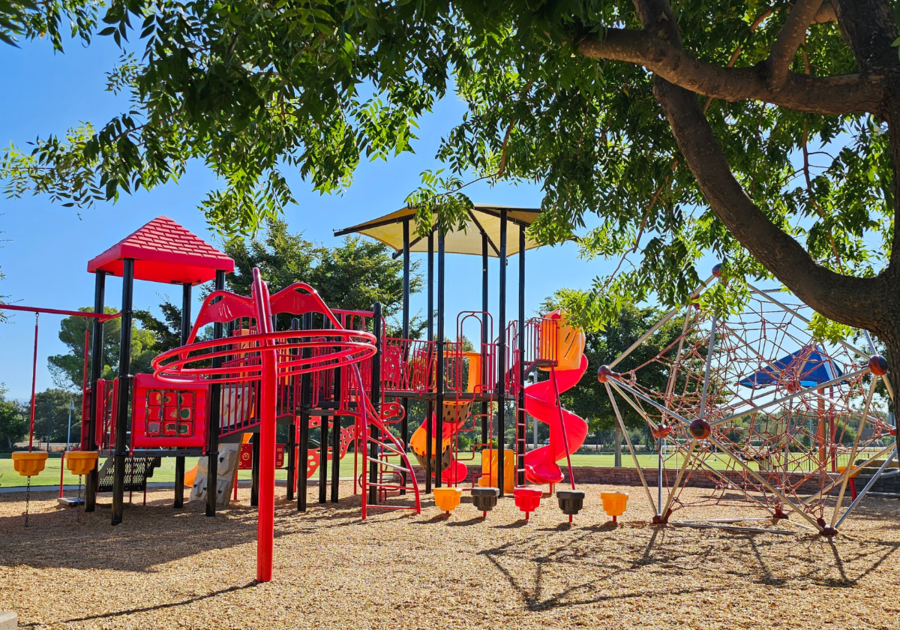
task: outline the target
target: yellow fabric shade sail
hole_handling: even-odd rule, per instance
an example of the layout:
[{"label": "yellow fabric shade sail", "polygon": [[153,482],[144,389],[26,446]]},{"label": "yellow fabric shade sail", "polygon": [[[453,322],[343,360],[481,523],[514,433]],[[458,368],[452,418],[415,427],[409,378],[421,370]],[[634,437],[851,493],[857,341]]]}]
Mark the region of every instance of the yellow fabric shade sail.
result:
[{"label": "yellow fabric shade sail", "polygon": [[[482,255],[482,233],[486,234],[489,241],[487,254],[491,257],[499,257],[501,230],[501,210],[507,210],[507,257],[519,253],[519,226],[528,227],[539,215],[541,210],[477,204],[468,213],[465,229],[448,232],[445,236],[445,252],[451,254]],[[402,209],[361,224],[335,232],[335,236],[357,233],[365,235],[377,240],[399,252],[403,250],[403,223],[410,219],[410,252],[428,252],[427,238],[417,236],[415,219],[416,211],[413,207]],[[539,247],[538,243],[527,237],[525,250]]]}]

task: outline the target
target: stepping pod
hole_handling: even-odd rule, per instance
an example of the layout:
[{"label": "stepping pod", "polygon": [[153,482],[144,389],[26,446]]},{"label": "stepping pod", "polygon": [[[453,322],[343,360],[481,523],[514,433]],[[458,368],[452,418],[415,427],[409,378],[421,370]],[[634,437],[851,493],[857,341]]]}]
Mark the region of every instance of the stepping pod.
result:
[{"label": "stepping pod", "polygon": [[69,471],[78,476],[86,475],[94,470],[98,462],[98,451],[73,451],[66,454],[66,464]]},{"label": "stepping pod", "polygon": [[612,492],[608,493],[600,493],[604,511],[607,515],[612,516],[613,523],[617,523],[617,516],[624,515],[629,494],[618,492]]},{"label": "stepping pod", "polygon": [[525,513],[525,519],[529,520],[530,513],[536,510],[539,506],[542,494],[542,490],[538,488],[524,487],[516,487],[513,492],[516,506]]},{"label": "stepping pod", "polygon": [[443,511],[448,515],[459,505],[462,492],[460,488],[451,487],[447,488],[436,488],[433,490],[435,503],[439,509]]},{"label": "stepping pod", "polygon": [[29,451],[12,452],[12,458],[14,466],[14,470],[22,476],[30,477],[38,474],[44,470],[48,455],[46,452],[39,451],[27,452]]},{"label": "stepping pod", "polygon": [[563,513],[569,516],[569,522],[573,522],[573,516],[579,513],[583,506],[585,491],[573,490],[557,490],[557,495],[558,503],[560,508]]},{"label": "stepping pod", "polygon": [[492,487],[474,487],[471,491],[473,506],[483,513],[483,518],[486,518],[487,511],[491,511],[497,504],[500,489]]}]

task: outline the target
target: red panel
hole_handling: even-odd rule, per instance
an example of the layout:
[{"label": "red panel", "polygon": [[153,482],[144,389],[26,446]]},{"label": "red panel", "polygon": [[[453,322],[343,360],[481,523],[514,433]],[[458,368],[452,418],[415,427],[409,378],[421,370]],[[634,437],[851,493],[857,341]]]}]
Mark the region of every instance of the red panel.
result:
[{"label": "red panel", "polygon": [[157,379],[149,374],[137,374],[134,380],[132,446],[136,448],[194,448],[206,446],[208,383],[186,381],[178,384]]},{"label": "red panel", "polygon": [[248,443],[240,445],[239,458],[239,470],[252,470],[252,463],[253,445]]},{"label": "red panel", "polygon": [[[288,313],[298,315],[312,312],[326,314],[336,325],[337,323],[327,306],[315,290],[303,283],[296,283],[270,296],[270,309],[272,314]],[[301,290],[307,292],[301,294]]]},{"label": "red panel", "polygon": [[[252,470],[253,448],[253,444],[247,443],[240,445],[238,466],[239,470]],[[275,467],[277,469],[284,468],[285,462],[286,444],[276,444]]]},{"label": "red panel", "polygon": [[135,260],[135,279],[167,283],[198,284],[214,279],[216,271],[234,272],[233,260],[169,218],[162,216],[153,220],[89,262],[88,272],[105,271],[116,276],[122,276],[123,260],[127,258]]},{"label": "red panel", "polygon": [[[226,323],[241,318],[257,318],[256,310],[254,304],[248,298],[224,291],[216,291],[207,296],[199,312],[188,343],[192,343],[197,333],[205,326],[211,323]],[[213,299],[222,298],[217,302],[212,304]]]}]

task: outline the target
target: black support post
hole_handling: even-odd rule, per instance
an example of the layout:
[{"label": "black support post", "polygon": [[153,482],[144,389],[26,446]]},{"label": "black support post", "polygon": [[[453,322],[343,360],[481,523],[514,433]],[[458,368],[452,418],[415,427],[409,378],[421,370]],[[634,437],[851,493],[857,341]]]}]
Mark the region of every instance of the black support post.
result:
[{"label": "black support post", "polygon": [[260,465],[261,446],[260,437],[260,433],[256,432],[251,437],[252,450],[251,479],[251,494],[250,503],[251,507],[258,507],[259,499]]},{"label": "black support post", "polygon": [[445,359],[444,355],[445,343],[444,313],[445,307],[445,235],[443,229],[439,227],[438,240],[438,262],[437,317],[437,342],[436,346],[437,356],[436,381],[435,437],[437,469],[435,473],[435,487],[439,489],[442,485],[443,442],[444,373]]},{"label": "black support post", "polygon": [[[374,303],[373,308],[373,332],[375,336],[376,353],[372,358],[372,375],[371,392],[372,402],[376,415],[381,413],[381,375],[382,345],[383,341],[382,334],[382,308],[380,303]],[[369,473],[369,493],[368,502],[372,505],[377,504],[378,498],[377,488],[374,484],[378,483],[378,464],[373,460],[378,459],[377,445],[373,441],[369,446],[369,456],[370,460]],[[370,427],[370,436],[375,440],[382,440],[377,428],[373,423]]]},{"label": "black support post", "polygon": [[[100,319],[93,319],[92,331],[91,364],[91,379],[90,383],[91,401],[88,418],[87,442],[86,446],[87,450],[96,450],[98,446],[96,441],[97,413],[98,405],[97,392],[98,382],[101,378],[103,363],[103,331],[104,325]],[[85,512],[91,512],[95,511],[99,472],[99,464],[86,477],[86,487]],[[94,313],[103,313],[105,305],[105,283],[106,273],[102,271],[96,271],[95,279]]]},{"label": "black support post", "polygon": [[[428,235],[427,278],[427,342],[434,342],[434,234],[433,229]],[[434,433],[432,420],[434,413],[434,403],[430,398],[427,403],[425,424],[426,428],[426,452],[425,475],[425,493],[431,493],[432,485],[432,466]]]},{"label": "black support post", "polygon": [[507,209],[501,209],[501,216],[499,286],[499,310],[498,377],[497,396],[498,410],[497,417],[498,437],[497,441],[499,451],[497,461],[498,468],[497,475],[500,497],[504,496],[505,474],[505,420],[507,352],[506,325],[506,284],[507,246]]},{"label": "black support post", "polygon": [[[207,452],[207,496],[205,514],[208,518],[216,516],[218,476],[218,444],[220,425],[221,401],[221,384],[214,381],[210,386],[210,397],[209,420]],[[225,271],[217,271],[214,286],[214,291],[223,291],[225,287]],[[213,337],[218,340],[224,337],[225,330],[223,323],[214,323],[213,328]],[[222,367],[222,357],[212,359],[212,367]]]},{"label": "black support post", "polygon": [[[410,222],[408,218],[403,224],[403,290],[402,313],[402,338],[407,341],[410,337]],[[403,445],[404,452],[408,451],[409,432],[408,423],[409,402],[408,398],[404,398],[399,401],[404,410],[404,415],[401,421],[401,441]],[[400,491],[400,495],[406,495],[405,487],[407,482],[406,472],[401,473],[402,480],[401,484],[404,488]],[[403,357],[405,364],[408,360],[408,346],[404,345],[407,356]]]},{"label": "black support post", "polygon": [[[481,341],[482,345],[481,378],[482,383],[486,384],[489,366],[486,360],[488,345],[491,341],[488,327],[489,299],[489,270],[488,237],[486,233],[482,231],[482,320]],[[481,402],[481,444],[487,444],[489,440],[488,429],[488,402]]]},{"label": "black support post", "polygon": [[328,463],[329,435],[329,423],[333,418],[329,416],[320,416],[320,445],[319,452],[320,456],[319,477],[319,493],[318,502],[321,504],[327,502],[327,493],[328,489],[327,485]]},{"label": "black support post", "polygon": [[[307,508],[307,474],[309,450],[309,429],[310,423],[309,406],[311,399],[311,382],[309,374],[302,374],[301,379],[299,408],[300,412],[300,434],[298,475],[297,510],[304,513]],[[311,329],[312,325],[311,313],[303,314],[301,329]],[[302,349],[301,358],[308,358],[310,354],[310,349]]]},{"label": "black support post", "polygon": [[[191,284],[187,283],[183,285],[181,327],[181,331],[180,342],[182,346],[187,344],[191,326],[191,312],[192,290]],[[184,503],[185,456],[176,456],[175,461],[175,485],[174,508],[182,508]]]},{"label": "black support post", "polygon": [[[326,503],[328,492],[327,482],[328,470],[329,428],[329,423],[332,419],[332,417],[331,416],[320,416],[320,443],[319,452],[320,456],[319,477],[319,493],[318,502],[321,504]],[[326,329],[331,327],[330,322],[323,316],[323,321],[322,328]],[[320,402],[322,397],[320,392]]]},{"label": "black support post", "polygon": [[[290,501],[294,501],[294,488],[296,483],[297,465],[297,459],[296,455],[297,445],[297,416],[296,412],[297,408],[297,401],[294,394],[299,392],[295,386],[297,377],[291,376],[290,386],[291,406],[292,411],[287,444],[287,481],[286,500]],[[291,329],[295,330],[299,329],[299,319],[294,317],[291,321]],[[291,354],[296,354],[296,348],[290,351]]]},{"label": "black support post", "polygon": [[[341,432],[341,416],[336,414],[333,418],[332,437],[332,455],[331,502],[336,504],[339,499],[340,466]],[[343,368],[337,368],[334,373],[334,386],[333,390],[335,403],[339,404],[341,399],[342,391],[342,385],[341,380],[343,372]]]},{"label": "black support post", "polygon": [[524,382],[525,378],[525,344],[526,340],[525,329],[525,253],[526,241],[525,226],[519,225],[519,234],[518,321],[518,344],[519,355],[516,375],[518,390],[518,412],[516,432],[516,455],[517,485],[524,485],[525,481],[524,463],[527,426],[526,422]]},{"label": "black support post", "polygon": [[133,305],[134,259],[125,259],[123,266],[123,278],[120,343],[118,378],[116,431],[114,456],[115,460],[111,525],[119,524],[123,521],[126,459],[128,454],[127,441],[130,424],[128,415],[131,386],[131,379],[130,375]]}]

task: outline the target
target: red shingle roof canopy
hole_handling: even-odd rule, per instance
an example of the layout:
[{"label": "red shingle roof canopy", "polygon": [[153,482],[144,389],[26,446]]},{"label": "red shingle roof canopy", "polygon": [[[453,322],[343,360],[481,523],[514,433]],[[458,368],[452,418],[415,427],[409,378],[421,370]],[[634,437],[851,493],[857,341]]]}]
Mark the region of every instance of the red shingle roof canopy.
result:
[{"label": "red shingle roof canopy", "polygon": [[213,280],[217,271],[233,272],[235,265],[232,259],[207,243],[168,217],[162,216],[151,221],[88,263],[88,272],[103,271],[115,276],[123,276],[124,259],[134,259],[134,279],[163,283],[200,284]]}]

